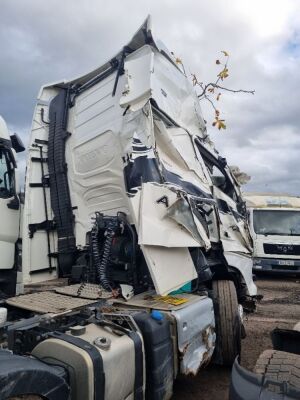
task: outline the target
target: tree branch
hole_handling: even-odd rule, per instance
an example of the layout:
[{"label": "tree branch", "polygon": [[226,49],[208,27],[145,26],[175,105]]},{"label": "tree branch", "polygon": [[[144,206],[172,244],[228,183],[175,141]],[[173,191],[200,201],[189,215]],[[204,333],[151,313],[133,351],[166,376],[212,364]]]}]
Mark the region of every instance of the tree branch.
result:
[{"label": "tree branch", "polygon": [[255,90],[246,90],[242,89],[234,90],[236,89],[231,89],[221,86],[216,83],[209,83],[203,87],[202,85],[198,85],[202,88],[202,94],[201,92],[198,96],[198,98],[204,97],[202,96],[206,97],[205,95],[207,90],[210,86],[214,88],[220,89],[226,91],[234,93],[246,93],[254,95],[255,94]]},{"label": "tree branch", "polygon": [[214,110],[217,111],[217,110],[212,100],[211,100],[205,93],[204,98],[210,102]]},{"label": "tree branch", "polygon": [[[225,119],[220,119],[220,112],[215,105],[214,100],[219,101],[222,90],[233,93],[245,93],[254,95],[256,90],[232,89],[220,85],[218,84],[222,82],[229,76],[228,65],[229,59],[229,55],[226,51],[222,51],[222,52],[226,58],[226,62],[222,63],[219,59],[215,60],[217,65],[221,65],[223,69],[218,73],[216,80],[205,85],[203,82],[198,81],[196,74],[191,73],[193,86],[199,86],[201,89],[201,94],[197,95],[200,100],[205,99],[210,103],[213,108],[215,112],[215,119],[212,125],[217,127],[219,130],[226,129]],[[216,99],[211,98],[212,94],[216,95]],[[220,91],[217,95],[215,89],[219,89]]]}]

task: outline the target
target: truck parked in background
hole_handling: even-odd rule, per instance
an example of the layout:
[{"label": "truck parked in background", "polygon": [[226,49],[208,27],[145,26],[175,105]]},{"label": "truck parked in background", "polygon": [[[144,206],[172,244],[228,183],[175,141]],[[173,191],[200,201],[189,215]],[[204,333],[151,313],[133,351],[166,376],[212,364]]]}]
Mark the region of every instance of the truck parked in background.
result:
[{"label": "truck parked in background", "polygon": [[245,197],[249,214],[250,229],[253,241],[253,271],[258,272],[294,274],[300,274],[300,197],[283,194],[246,193]]}]

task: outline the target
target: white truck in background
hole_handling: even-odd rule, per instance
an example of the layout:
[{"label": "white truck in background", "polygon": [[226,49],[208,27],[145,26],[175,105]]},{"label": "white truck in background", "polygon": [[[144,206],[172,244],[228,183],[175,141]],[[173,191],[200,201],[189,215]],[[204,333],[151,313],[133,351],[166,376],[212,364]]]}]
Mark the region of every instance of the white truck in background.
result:
[{"label": "white truck in background", "polygon": [[22,277],[18,260],[18,240],[20,236],[21,204],[18,196],[19,190],[19,186],[17,164],[16,153],[26,150],[17,134],[10,136],[4,119],[0,116],[0,214],[1,218],[0,227],[0,293],[2,296],[12,296],[22,291]]},{"label": "white truck in background", "polygon": [[[254,310],[257,293],[252,277],[251,242],[244,203],[239,186],[225,160],[219,154],[208,136],[197,96],[191,84],[166,48],[153,37],[149,17],[129,43],[113,58],[97,69],[76,79],[44,86],[40,91],[34,113],[27,162],[22,243],[22,271],[24,284],[37,285],[38,291],[6,299],[1,302],[8,310],[8,319],[0,328],[0,399],[36,395],[48,400],[114,400],[171,399],[174,381],[179,374],[196,374],[212,360],[230,366],[239,353],[243,331],[242,310]],[[48,290],[41,289],[45,282],[50,285]]]},{"label": "white truck in background", "polygon": [[250,230],[253,241],[253,271],[258,272],[273,273],[282,273],[287,274],[300,275],[300,197],[284,194],[248,193],[244,195],[249,213]]}]

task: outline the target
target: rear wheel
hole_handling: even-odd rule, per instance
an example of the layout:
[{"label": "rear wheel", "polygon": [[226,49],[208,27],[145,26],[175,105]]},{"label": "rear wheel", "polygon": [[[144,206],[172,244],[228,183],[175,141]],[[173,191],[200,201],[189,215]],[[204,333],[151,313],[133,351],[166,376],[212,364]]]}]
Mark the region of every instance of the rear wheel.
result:
[{"label": "rear wheel", "polygon": [[241,346],[241,320],[238,307],[238,303],[236,291],[233,281],[223,280],[225,281],[213,281],[213,294],[215,314],[216,330],[216,351],[215,358],[217,363],[228,366],[232,365],[236,357],[240,354]]},{"label": "rear wheel", "polygon": [[[254,368],[254,372],[258,374],[263,375],[271,380],[282,383],[282,382],[286,382],[290,385],[300,389],[300,356],[295,354],[274,350],[265,350],[259,357]],[[274,385],[272,386],[269,385],[269,390],[277,392],[281,389],[279,387]]]}]

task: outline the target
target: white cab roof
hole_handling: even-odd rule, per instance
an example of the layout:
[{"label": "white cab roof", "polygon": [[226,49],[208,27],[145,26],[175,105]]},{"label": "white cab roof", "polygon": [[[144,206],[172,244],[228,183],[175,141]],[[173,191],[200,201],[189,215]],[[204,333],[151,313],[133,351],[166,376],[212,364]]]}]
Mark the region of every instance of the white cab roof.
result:
[{"label": "white cab roof", "polygon": [[300,196],[294,196],[287,194],[265,193],[244,193],[244,198],[246,201],[247,207],[254,208],[300,208]]}]

